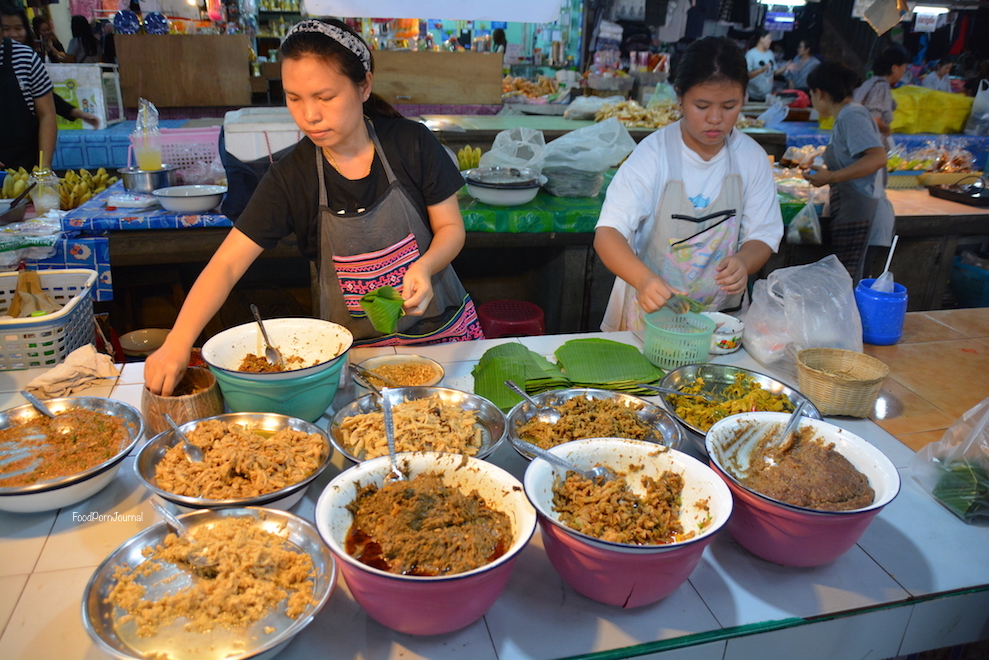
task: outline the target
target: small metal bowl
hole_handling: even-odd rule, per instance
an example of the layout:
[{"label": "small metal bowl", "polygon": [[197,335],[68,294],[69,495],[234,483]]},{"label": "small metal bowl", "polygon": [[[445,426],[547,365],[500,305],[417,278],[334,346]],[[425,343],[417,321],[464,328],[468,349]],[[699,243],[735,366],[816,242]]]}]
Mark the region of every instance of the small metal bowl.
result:
[{"label": "small metal bowl", "polygon": [[[673,417],[664,409],[650,402],[628,394],[608,390],[588,388],[571,388],[542,392],[531,397],[543,408],[561,405],[572,398],[583,397],[596,400],[614,400],[629,406],[638,406],[637,416],[652,429],[652,433],[642,440],[663,445],[673,449],[680,449],[684,441],[684,433]],[[538,412],[528,402],[522,401],[511,409],[508,414],[508,436],[510,440],[518,440],[517,428]],[[513,448],[528,461],[535,457],[513,443]]]},{"label": "small metal bowl", "polygon": [[137,167],[118,168],[118,172],[121,176],[125,189],[130,192],[149,194],[158,189],[177,185],[177,171],[179,167],[175,165],[163,164],[160,170],[142,170]]},{"label": "small metal bowl", "polygon": [[[394,355],[383,355],[369,358],[359,363],[359,366],[367,370],[373,370],[381,366],[408,363],[427,365],[433,369],[435,373],[433,378],[428,382],[415,386],[422,387],[432,387],[439,386],[445,376],[445,371],[440,363],[425,356],[404,354],[396,354]],[[370,393],[355,378],[355,396],[359,397]]]},{"label": "small metal bowl", "polygon": [[[144,569],[148,561],[142,553],[145,548],[161,544],[172,530],[164,523],[153,525],[128,540],[107,557],[96,570],[86,586],[82,601],[83,626],[100,650],[117,658],[136,659],[154,656],[185,657],[195,648],[197,658],[208,660],[271,657],[278,653],[294,636],[309,624],[329,599],[337,581],[337,564],[313,525],[290,513],[268,509],[236,508],[219,510],[203,510],[181,516],[182,522],[194,533],[197,528],[209,526],[224,518],[241,517],[254,518],[263,529],[285,538],[288,545],[311,557],[315,570],[313,598],[301,615],[293,620],[284,614],[284,600],[280,611],[271,613],[245,630],[217,628],[208,633],[185,632],[183,618],[171,624],[167,629],[152,637],[137,637],[134,625],[117,625],[118,612],[106,600],[118,581],[114,574],[118,567],[126,564],[132,571]],[[159,597],[176,585],[167,578],[185,575],[181,570],[167,564],[139,580],[153,597]]]},{"label": "small metal bowl", "polygon": [[[115,400],[98,397],[65,397],[46,400],[46,404],[53,413],[57,414],[65,411],[79,409],[96,411],[117,417],[123,422],[128,434],[128,440],[113,457],[97,465],[77,474],[24,486],[0,488],[0,510],[21,513],[48,511],[73,505],[92,496],[108,484],[116,474],[122,462],[144,434],[144,422],[139,412],[131,405]],[[9,409],[0,413],[0,429],[6,429],[43,417],[41,413],[29,404]]]},{"label": "small metal bowl", "polygon": [[180,441],[172,430],[166,430],[148,441],[138,453],[135,467],[138,476],[143,485],[163,499],[177,506],[180,510],[216,509],[251,506],[264,506],[286,510],[297,503],[304,495],[309,485],[329,464],[330,457],[329,442],[324,431],[313,424],[294,417],[272,413],[230,413],[193,421],[180,425],[180,430],[186,434],[191,433],[200,422],[216,419],[231,424],[239,424],[250,430],[258,430],[273,433],[287,428],[311,434],[317,434],[325,442],[325,455],[323,460],[310,475],[298,482],[275,491],[251,498],[213,499],[175,494],[158,487],[155,476],[156,467],[170,448]]},{"label": "small metal bowl", "polygon": [[[475,394],[444,387],[407,387],[384,389],[383,396],[388,396],[393,406],[405,402],[437,395],[447,404],[458,406],[466,410],[474,411],[482,428],[482,445],[475,458],[482,459],[491,454],[504,439],[506,426],[505,416],[500,409],[488,400]],[[376,395],[369,394],[355,400],[340,409],[334,416],[329,427],[330,439],[333,445],[343,456],[356,463],[362,462],[365,457],[353,455],[344,445],[340,427],[344,420],[355,415],[381,411],[380,402]]]},{"label": "small metal bowl", "polygon": [[[795,406],[806,399],[808,404],[804,409],[804,416],[814,419],[822,419],[820,412],[802,393],[769,376],[739,367],[717,364],[707,363],[686,365],[668,372],[661,381],[661,386],[672,389],[680,390],[693,383],[699,376],[705,380],[704,392],[718,394],[728,386],[734,383],[737,373],[744,373],[764,389],[775,395],[785,394]],[[691,439],[695,447],[706,455],[705,440],[706,432],[684,420],[675,413],[675,406],[671,400],[674,395],[660,394],[663,403],[673,417],[689,431]]]}]

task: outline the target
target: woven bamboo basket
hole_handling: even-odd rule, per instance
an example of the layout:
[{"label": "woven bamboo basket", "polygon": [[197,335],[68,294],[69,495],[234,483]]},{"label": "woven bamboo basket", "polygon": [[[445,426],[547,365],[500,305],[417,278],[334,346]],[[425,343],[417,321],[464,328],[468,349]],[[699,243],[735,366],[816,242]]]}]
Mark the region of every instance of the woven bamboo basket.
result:
[{"label": "woven bamboo basket", "polygon": [[811,348],[799,350],[797,359],[799,390],[812,401],[822,415],[838,415],[865,418],[872,410],[883,383],[889,372],[888,366],[880,360],[859,352],[832,348]]}]

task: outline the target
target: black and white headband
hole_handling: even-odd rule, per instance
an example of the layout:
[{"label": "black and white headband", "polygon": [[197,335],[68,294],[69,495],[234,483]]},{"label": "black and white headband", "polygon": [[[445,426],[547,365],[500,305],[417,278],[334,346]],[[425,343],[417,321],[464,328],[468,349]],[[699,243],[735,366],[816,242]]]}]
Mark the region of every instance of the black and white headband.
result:
[{"label": "black and white headband", "polygon": [[359,59],[367,72],[371,72],[371,54],[366,44],[358,37],[348,31],[316,19],[306,19],[293,26],[286,35],[286,39],[299,32],[314,32],[322,34],[336,41],[355,54]]}]

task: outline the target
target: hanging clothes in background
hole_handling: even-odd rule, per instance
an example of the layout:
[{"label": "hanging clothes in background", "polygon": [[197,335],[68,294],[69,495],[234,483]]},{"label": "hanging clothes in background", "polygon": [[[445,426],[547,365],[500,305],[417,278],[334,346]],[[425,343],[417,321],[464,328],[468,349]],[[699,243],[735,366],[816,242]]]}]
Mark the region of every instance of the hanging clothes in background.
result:
[{"label": "hanging clothes in background", "polygon": [[690,0],[670,0],[667,12],[666,24],[659,28],[657,33],[657,37],[661,42],[674,43],[681,40],[685,35],[687,24],[687,16],[692,4]]},{"label": "hanging clothes in background", "polygon": [[962,15],[960,22],[956,24],[957,28],[955,32],[955,38],[953,43],[948,52],[949,55],[960,55],[965,52],[965,46],[967,34],[969,30],[969,17],[966,15]]},{"label": "hanging clothes in background", "polygon": [[705,17],[707,12],[707,5],[712,4],[716,4],[716,0],[695,0],[687,13],[687,20],[684,38],[694,40],[706,36],[704,33]]}]

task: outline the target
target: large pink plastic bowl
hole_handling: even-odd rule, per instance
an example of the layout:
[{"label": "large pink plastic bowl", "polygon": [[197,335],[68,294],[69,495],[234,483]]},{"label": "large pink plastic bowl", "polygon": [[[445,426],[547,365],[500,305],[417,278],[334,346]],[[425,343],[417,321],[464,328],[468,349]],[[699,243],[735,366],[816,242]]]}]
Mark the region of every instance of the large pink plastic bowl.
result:
[{"label": "large pink plastic bowl", "polygon": [[867,477],[876,494],[873,504],[861,509],[833,512],[816,510],[784,503],[765,496],[741,484],[732,470],[737,466],[743,470],[748,466],[748,457],[756,442],[742,444],[732,441],[743,427],[756,423],[781,430],[790,415],[783,413],[758,412],[735,415],[719,421],[707,432],[706,447],[712,464],[731,490],[734,500],[734,512],[727,526],[729,533],[745,548],[760,558],[786,566],[803,567],[819,566],[835,560],[854,546],[873,519],[899,492],[900,480],[895,466],[881,451],[857,435],[824,421],[804,418],[800,428],[812,427],[818,437],[830,444]]},{"label": "large pink plastic bowl", "polygon": [[512,522],[514,541],[506,553],[493,562],[469,572],[440,577],[407,576],[389,573],[361,563],[345,551],[345,540],[353,518],[346,507],[353,501],[359,488],[372,483],[380,486],[389,468],[388,456],[362,462],[343,472],[328,485],[318,500],[315,521],[320,534],[335,556],[352,595],[371,617],[383,625],[403,633],[418,635],[434,635],[458,630],[481,618],[495,602],[505,587],[518,554],[530,540],[535,530],[536,516],[518,480],[500,468],[484,461],[459,455],[430,452],[398,453],[399,464],[411,479],[421,472],[438,471],[443,475],[444,482],[468,492],[476,490],[489,506],[507,514]]},{"label": "large pink plastic bowl", "polygon": [[696,532],[693,538],[680,542],[662,545],[635,545],[609,542],[586,535],[564,525],[553,510],[552,483],[566,471],[537,458],[528,466],[524,478],[526,494],[537,510],[545,548],[552,565],[567,584],[584,596],[603,603],[625,607],[636,607],[655,602],[671,594],[685,582],[699,561],[704,549],[728,520],[732,509],[732,498],[723,481],[707,466],[686,454],[651,443],[617,438],[596,438],[569,442],[550,450],[585,470],[600,464],[631,476],[630,465],[645,466],[628,479],[629,486],[633,491],[641,489],[640,474],[658,478],[667,470],[681,474],[685,480],[680,520],[686,532]]}]

